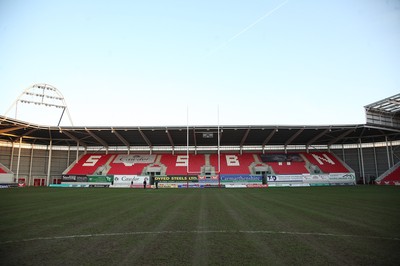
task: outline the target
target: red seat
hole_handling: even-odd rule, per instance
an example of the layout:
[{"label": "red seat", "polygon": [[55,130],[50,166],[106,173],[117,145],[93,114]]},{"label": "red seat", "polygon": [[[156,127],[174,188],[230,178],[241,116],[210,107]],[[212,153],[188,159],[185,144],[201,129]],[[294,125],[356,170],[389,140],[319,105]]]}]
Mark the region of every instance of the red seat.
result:
[{"label": "red seat", "polygon": [[310,153],[300,153],[305,156],[310,163],[315,165],[319,167],[324,173],[348,173],[349,171],[332,153],[326,152],[314,152]]},{"label": "red seat", "polygon": [[[250,153],[243,154],[220,154],[220,174],[251,174],[251,169],[249,168],[251,164],[255,162],[254,154]],[[210,154],[210,164],[214,166],[216,173],[218,170],[218,154]]]},{"label": "red seat", "polygon": [[395,181],[396,183],[400,183],[400,166],[398,166],[398,167],[384,178],[381,180],[380,184],[387,184],[394,185]]},{"label": "red seat", "polygon": [[289,174],[302,174],[309,173],[309,172],[306,167],[305,162],[268,162],[268,163],[272,168],[275,174],[284,174],[282,175]]},{"label": "red seat", "polygon": [[108,159],[113,155],[107,154],[109,155],[101,154],[86,154],[68,171],[67,175],[90,175],[94,174],[97,169],[101,166],[107,163]]},{"label": "red seat", "polygon": [[186,175],[192,173],[200,174],[201,170],[201,167],[205,165],[205,158],[203,154],[189,154],[189,160],[187,154],[176,155],[166,154],[162,154],[160,162],[166,166],[166,175]]},{"label": "red seat", "polygon": [[[109,169],[108,174],[113,175],[141,175],[143,171],[144,168],[155,161],[155,156],[157,155],[125,155],[121,154],[119,155],[115,155],[115,157],[109,165],[110,167],[110,171]],[[151,159],[144,161],[146,162],[141,162],[131,163],[133,164],[121,162],[120,158],[122,158],[124,157],[128,158],[128,160],[132,158],[143,158],[147,157]]]}]

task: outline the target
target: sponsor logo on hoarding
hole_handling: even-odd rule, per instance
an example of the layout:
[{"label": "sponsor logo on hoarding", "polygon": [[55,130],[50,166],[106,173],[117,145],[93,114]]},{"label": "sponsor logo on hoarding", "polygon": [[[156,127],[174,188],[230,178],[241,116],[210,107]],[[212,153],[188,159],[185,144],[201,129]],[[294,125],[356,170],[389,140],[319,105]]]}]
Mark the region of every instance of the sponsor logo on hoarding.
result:
[{"label": "sponsor logo on hoarding", "polygon": [[88,186],[91,188],[107,188],[111,185],[97,184],[92,184]]},{"label": "sponsor logo on hoarding", "polygon": [[217,179],[199,179],[199,180],[198,182],[202,184],[214,184],[219,182],[219,180]]},{"label": "sponsor logo on hoarding", "polygon": [[130,175],[115,175],[114,178],[114,186],[126,186],[128,187],[133,184],[139,184],[143,186],[143,184],[144,180],[148,181],[150,177],[146,176]]},{"label": "sponsor logo on hoarding", "polygon": [[176,184],[170,184],[164,183],[160,183],[159,186],[161,188],[178,188],[178,185]]},{"label": "sponsor logo on hoarding", "polygon": [[88,182],[88,177],[86,176],[76,176],[76,182]]},{"label": "sponsor logo on hoarding", "polygon": [[133,181],[136,182],[140,181],[140,178],[138,176],[134,175],[126,176],[127,175],[120,176],[116,175],[115,177],[114,175],[114,182],[129,182]]},{"label": "sponsor logo on hoarding", "polygon": [[225,188],[246,188],[246,185],[244,184],[239,184],[231,183],[227,183],[229,184],[224,184]]},{"label": "sponsor logo on hoarding", "polygon": [[266,188],[269,186],[266,184],[247,184],[246,187],[249,188]]},{"label": "sponsor logo on hoarding", "polygon": [[335,173],[333,174],[329,174],[329,179],[336,180],[340,179],[341,180],[355,180],[355,175],[351,173]]},{"label": "sponsor logo on hoarding", "polygon": [[157,176],[153,178],[155,181],[166,182],[196,182],[198,181],[198,177],[196,176]]},{"label": "sponsor logo on hoarding", "polygon": [[329,179],[329,176],[327,175],[303,175],[303,179],[306,181],[311,181],[315,180],[313,181],[320,180],[325,180],[325,181]]},{"label": "sponsor logo on hoarding", "polygon": [[218,180],[218,175],[212,176],[199,176],[201,175],[198,176],[199,180]]},{"label": "sponsor logo on hoarding", "polygon": [[[111,176],[88,176],[86,180],[87,181],[80,181],[82,182],[99,183],[111,183],[113,181],[113,177]],[[77,180],[78,182],[78,179]]]},{"label": "sponsor logo on hoarding", "polygon": [[352,174],[346,174],[342,177],[345,179],[348,179],[355,180],[355,176]]},{"label": "sponsor logo on hoarding", "polygon": [[268,175],[267,178],[268,182],[272,182],[287,181],[296,181],[296,182],[304,180],[302,175]]},{"label": "sponsor logo on hoarding", "polygon": [[226,182],[234,182],[251,181],[262,181],[262,176],[254,175],[220,175],[220,177],[221,181]]},{"label": "sponsor logo on hoarding", "polygon": [[87,176],[83,175],[63,175],[62,177],[62,181],[65,182],[75,182],[78,180],[86,180],[86,181],[77,181],[79,182],[87,182],[87,178]]},{"label": "sponsor logo on hoarding", "polygon": [[188,184],[177,184],[178,186],[178,188],[199,188],[203,186],[197,183],[190,183]]}]

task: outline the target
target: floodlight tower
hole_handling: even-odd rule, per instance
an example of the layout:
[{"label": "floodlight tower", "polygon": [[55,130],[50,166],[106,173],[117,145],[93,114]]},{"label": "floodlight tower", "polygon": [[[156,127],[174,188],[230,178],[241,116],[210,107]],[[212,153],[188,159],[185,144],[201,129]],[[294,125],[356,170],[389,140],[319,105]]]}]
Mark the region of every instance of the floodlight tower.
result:
[{"label": "floodlight tower", "polygon": [[53,86],[43,83],[35,84],[29,87],[22,92],[17,98],[6,112],[5,117],[15,106],[15,119],[17,119],[18,111],[18,104],[32,104],[41,107],[55,108],[62,109],[60,117],[57,126],[59,126],[65,113],[66,113],[72,126],[73,124],[67,105],[65,99],[59,90]]}]

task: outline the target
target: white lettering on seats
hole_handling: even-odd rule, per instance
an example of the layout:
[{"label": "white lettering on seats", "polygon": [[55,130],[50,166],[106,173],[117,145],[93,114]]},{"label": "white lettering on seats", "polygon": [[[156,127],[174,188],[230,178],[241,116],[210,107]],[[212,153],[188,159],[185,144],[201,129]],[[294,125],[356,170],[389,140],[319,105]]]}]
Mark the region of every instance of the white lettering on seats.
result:
[{"label": "white lettering on seats", "polygon": [[175,166],[187,166],[188,164],[188,156],[186,155],[178,155],[177,157]]},{"label": "white lettering on seats", "polygon": [[323,157],[319,156],[315,154],[312,154],[312,155],[317,161],[320,165],[322,165],[325,163],[323,162],[328,163],[332,165],[335,165],[335,163],[332,159],[328,157],[328,155],[324,153],[323,155],[322,153]]},{"label": "white lettering on seats", "polygon": [[226,155],[226,160],[227,166],[240,166],[240,164],[237,156],[235,155]]},{"label": "white lettering on seats", "polygon": [[81,165],[83,166],[95,166],[96,164],[102,156],[103,155],[92,155],[85,161],[86,162]]}]

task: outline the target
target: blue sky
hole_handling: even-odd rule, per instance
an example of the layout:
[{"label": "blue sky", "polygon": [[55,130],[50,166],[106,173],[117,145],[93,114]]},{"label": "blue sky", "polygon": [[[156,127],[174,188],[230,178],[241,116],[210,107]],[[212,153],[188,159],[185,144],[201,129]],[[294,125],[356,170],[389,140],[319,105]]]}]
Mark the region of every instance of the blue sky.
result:
[{"label": "blue sky", "polygon": [[[4,114],[21,92],[36,83],[48,83],[59,89],[66,99],[74,125],[91,126],[153,126],[176,125],[206,125],[302,125],[352,124],[365,123],[364,105],[400,93],[400,0],[279,1],[275,0],[234,1],[230,0],[200,1],[97,1],[38,1],[0,0],[0,77],[1,83],[0,112]],[[18,113],[18,118],[46,124],[57,124],[58,110],[43,109]],[[61,123],[69,126],[68,119]]]}]

